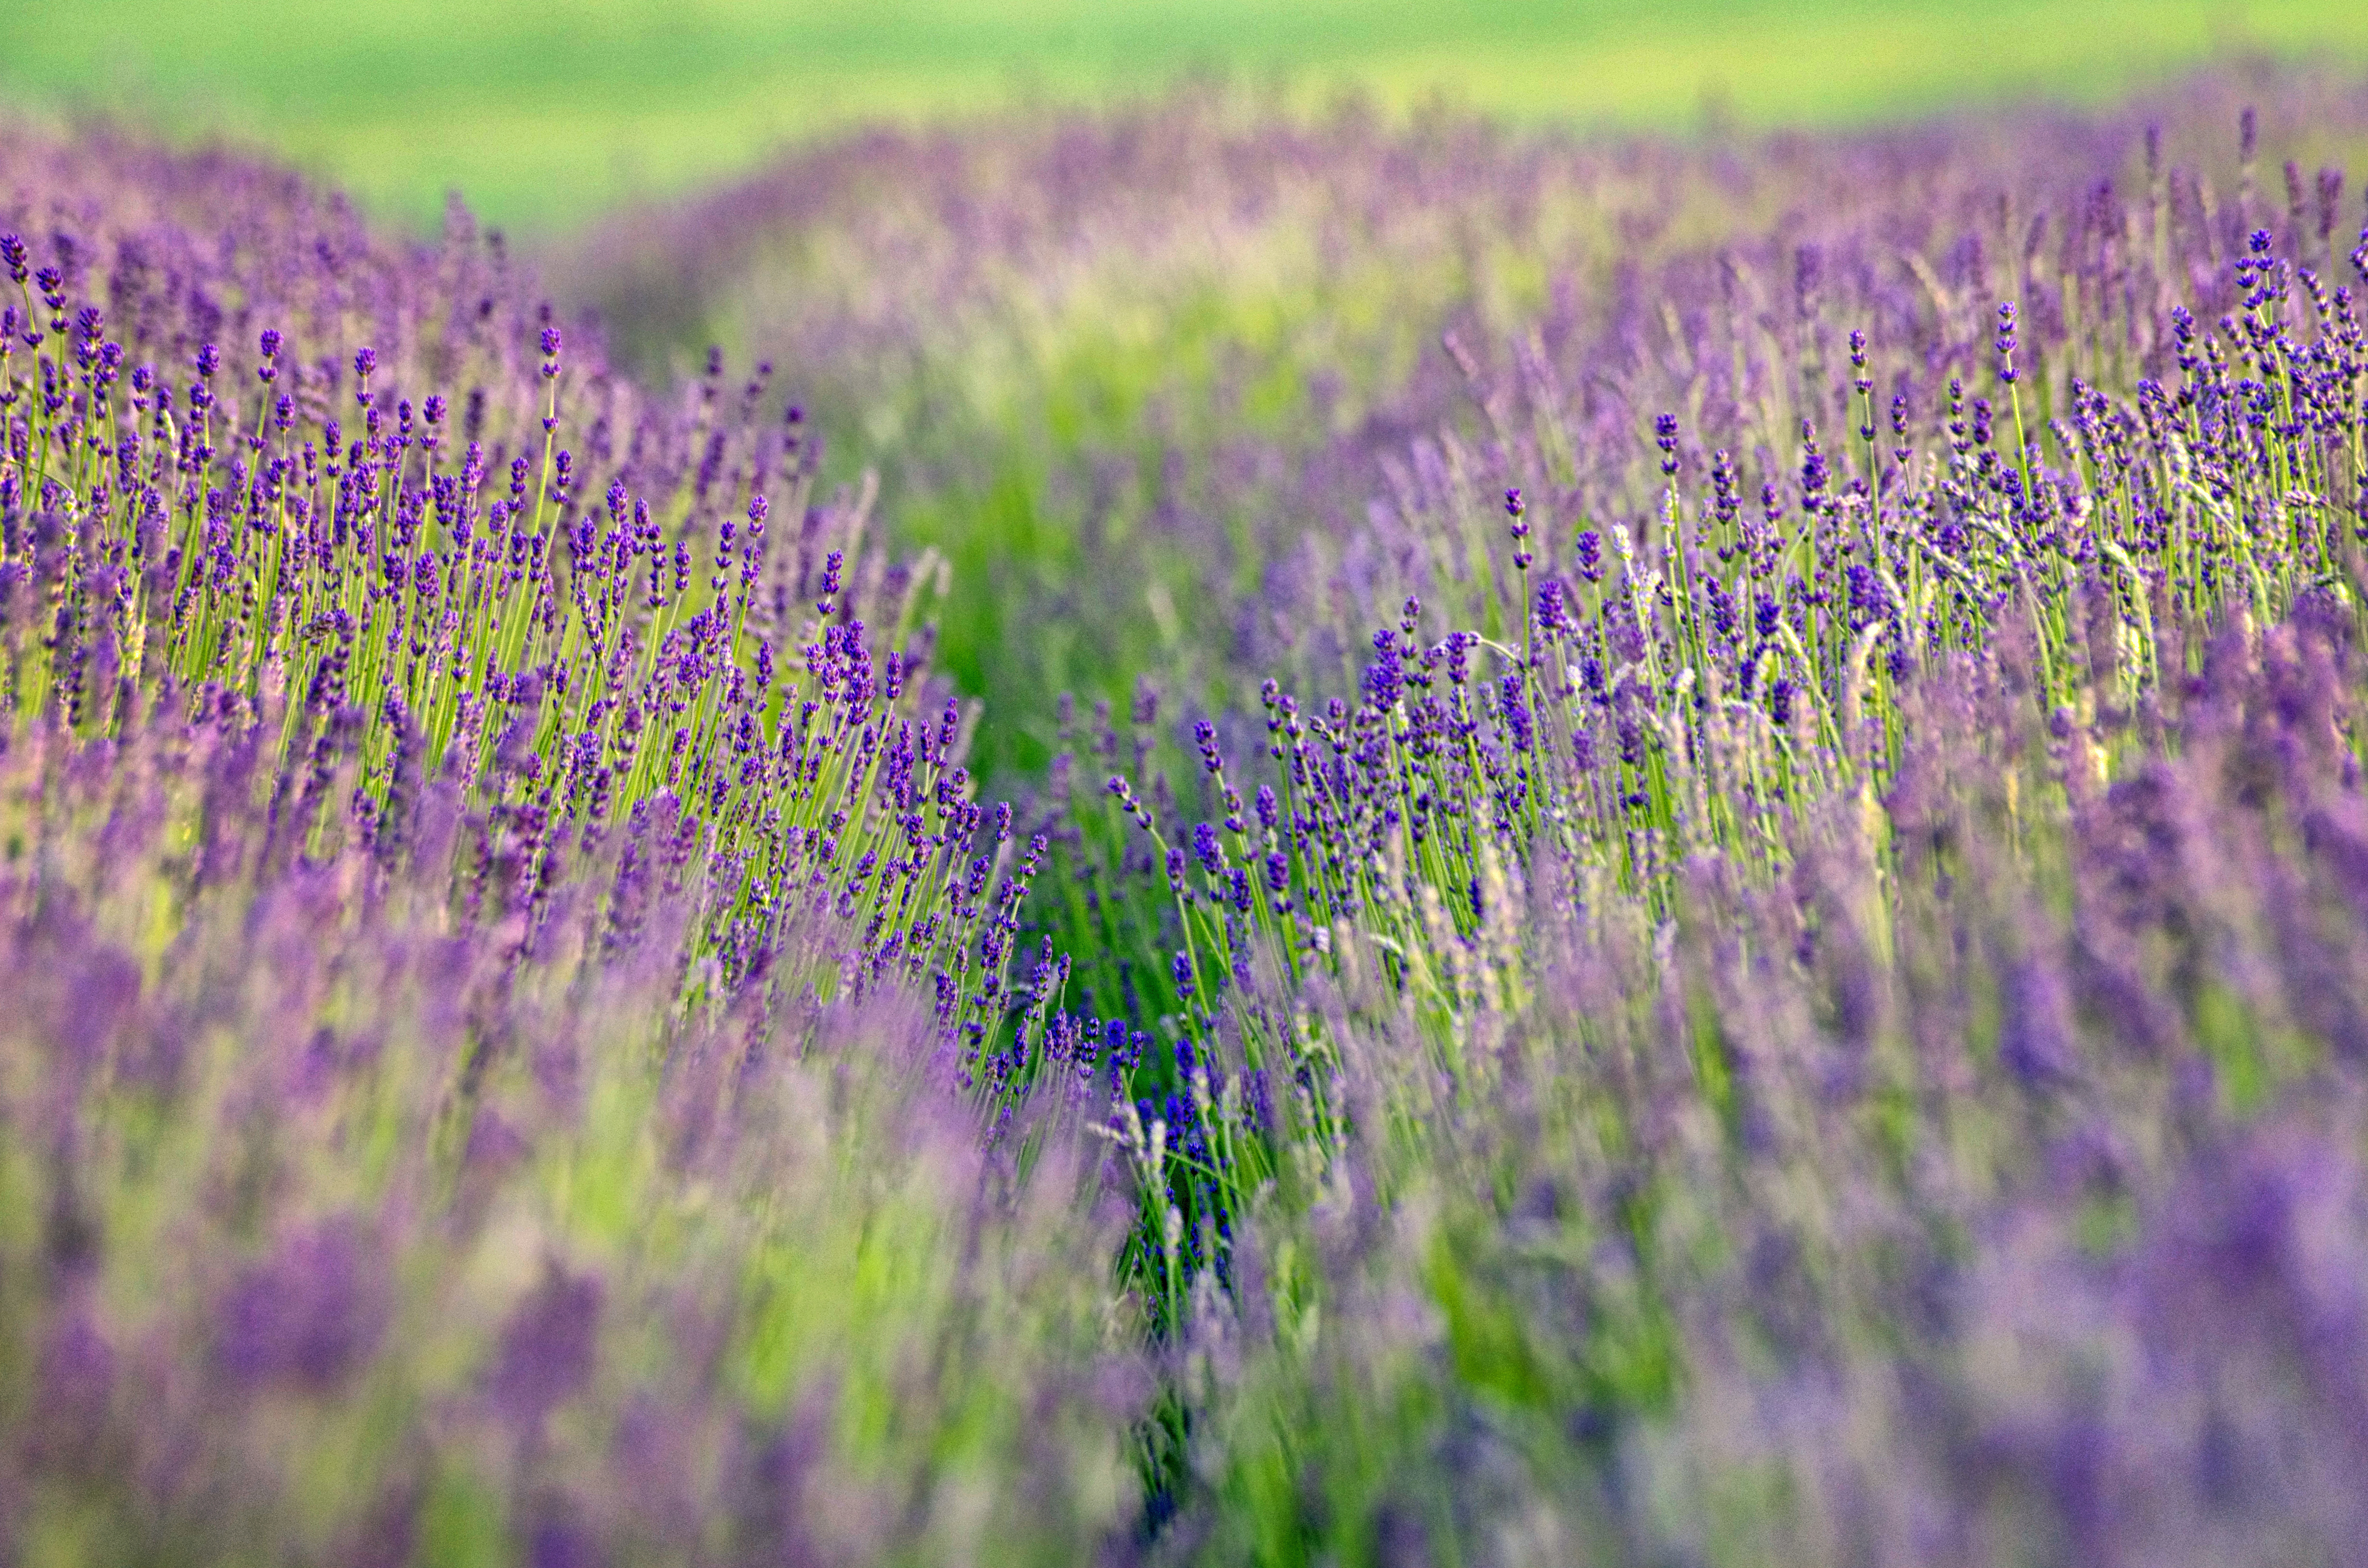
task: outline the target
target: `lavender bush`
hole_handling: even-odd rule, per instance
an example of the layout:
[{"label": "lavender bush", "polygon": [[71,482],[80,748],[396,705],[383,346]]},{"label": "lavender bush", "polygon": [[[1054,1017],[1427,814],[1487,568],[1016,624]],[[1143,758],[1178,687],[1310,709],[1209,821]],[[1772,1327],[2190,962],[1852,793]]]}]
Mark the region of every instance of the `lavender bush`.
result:
[{"label": "lavender bush", "polygon": [[810,506],[795,414],[712,381],[655,404],[578,354],[461,220],[432,250],[383,245],[287,178],[239,164],[12,142],[5,363],[6,846],[5,1242],[0,1552],[40,1561],[373,1561],[1071,1560],[1124,1521],[1129,1416],[1149,1387],[1104,1278],[1069,1263],[1115,1247],[1075,1122],[1042,1126],[1017,1164],[956,1085],[964,1044],[991,1041],[1028,867],[966,781],[959,708],[931,691],[914,617],[931,577],[862,551],[857,504]]},{"label": "lavender bush", "polygon": [[[643,233],[683,270],[669,305],[791,362],[880,478],[833,488],[804,412],[714,355],[664,392],[613,370],[457,210],[438,245],[406,250],[281,176],[107,143],[13,143],[5,175],[5,876],[11,1013],[0,1040],[2,1548],[27,1557],[440,1561],[2354,1562],[2363,1408],[2368,821],[2360,784],[2368,567],[2368,231],[2331,146],[2368,122],[2342,84],[2216,78],[2108,121],[2021,116],[1765,146],[1588,145],[1346,118],[1311,130],[1199,97],[1102,122],[999,125],[967,142],[870,138]],[[965,771],[985,735],[1003,804]]]}]

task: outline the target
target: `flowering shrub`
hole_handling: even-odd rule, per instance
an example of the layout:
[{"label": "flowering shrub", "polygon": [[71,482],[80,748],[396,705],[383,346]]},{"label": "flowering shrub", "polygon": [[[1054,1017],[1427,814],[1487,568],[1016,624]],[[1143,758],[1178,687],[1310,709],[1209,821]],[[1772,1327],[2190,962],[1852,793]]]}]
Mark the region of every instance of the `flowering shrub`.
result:
[{"label": "flowering shrub", "polygon": [[[120,1558],[734,1561],[2342,1561],[2358,1540],[2363,1103],[2368,369],[2340,172],[2286,165],[2284,217],[2260,189],[2256,117],[2241,117],[2233,200],[2164,150],[2203,134],[2005,119],[1765,149],[1572,149],[1443,130],[1229,128],[1187,102],[1166,195],[1105,190],[1152,156],[1127,129],[1009,148],[1012,253],[1106,267],[1121,294],[1208,194],[1269,184],[1213,255],[1347,247],[1384,298],[1398,265],[1455,249],[1388,197],[1391,169],[1531,241],[1533,207],[1669,187],[1612,256],[1570,236],[1566,287],[1487,299],[1505,256],[1405,281],[1440,349],[1359,362],[1362,421],[1147,438],[1166,465],[1259,453],[1224,505],[1262,520],[1223,561],[1089,522],[1058,548],[1214,642],[1158,679],[1141,659],[1053,719],[1051,765],[989,805],[965,770],[975,722],[931,664],[945,561],[872,542],[873,482],[824,497],[806,418],[722,360],[661,395],[610,369],[457,210],[437,246],[391,247],[297,183],[232,160],[170,160],[99,141],[4,154],[0,504],[6,1017],[0,1025],[0,1545],[37,1561]],[[888,371],[791,322],[819,382],[930,375],[1014,298],[1067,310],[1056,274],[1013,279],[943,256],[953,310]],[[969,153],[882,140],[816,182],[917,161],[959,210]],[[2356,96],[2294,82],[2343,131],[2368,123]],[[1290,472],[1341,494],[1293,514]],[[1059,460],[1125,459],[1087,430]]]},{"label": "flowering shrub", "polygon": [[657,404],[581,353],[461,220],[433,250],[386,248],[290,180],[243,165],[162,160],[108,147],[20,151],[14,223],[57,217],[45,240],[6,231],[0,578],[7,1023],[0,1049],[6,1458],[0,1465],[0,1549],[34,1559],[248,1561],[258,1540],[303,1560],[766,1559],[821,1549],[923,1562],[985,1553],[1068,1562],[1121,1519],[1128,1417],[1147,1385],[1095,1278],[1044,1266],[1114,1247],[1073,1127],[1040,1142],[1025,1172],[988,1150],[957,1085],[963,1046],[992,1041],[1029,867],[967,781],[958,705],[928,687],[923,608],[934,574],[865,550],[860,502],[814,504],[799,416],[713,376]]}]

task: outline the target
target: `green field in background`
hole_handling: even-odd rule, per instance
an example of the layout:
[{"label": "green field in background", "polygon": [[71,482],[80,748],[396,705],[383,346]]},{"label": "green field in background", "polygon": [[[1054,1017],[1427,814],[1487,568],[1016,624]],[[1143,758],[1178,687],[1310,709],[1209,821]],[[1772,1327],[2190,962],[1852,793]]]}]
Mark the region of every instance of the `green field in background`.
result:
[{"label": "green field in background", "polygon": [[2368,6],[2316,0],[2006,0],[1980,6],[1936,0],[1702,0],[1681,5],[1522,0],[880,0],[826,6],[805,0],[567,0],[566,4],[279,1],[18,0],[0,28],[0,102],[51,114],[97,110],[185,138],[223,132],[269,147],[349,188],[375,210],[424,222],[454,187],[493,221],[532,230],[571,223],[625,196],[659,193],[746,168],[780,144],[863,119],[934,117],[1022,101],[1088,101],[1209,70],[1279,84],[1311,105],[1352,85],[1398,108],[1432,97],[1514,117],[1664,127],[1697,123],[1713,112],[1748,124],[1847,120],[2026,93],[2093,101],[2230,50],[2368,60]]}]

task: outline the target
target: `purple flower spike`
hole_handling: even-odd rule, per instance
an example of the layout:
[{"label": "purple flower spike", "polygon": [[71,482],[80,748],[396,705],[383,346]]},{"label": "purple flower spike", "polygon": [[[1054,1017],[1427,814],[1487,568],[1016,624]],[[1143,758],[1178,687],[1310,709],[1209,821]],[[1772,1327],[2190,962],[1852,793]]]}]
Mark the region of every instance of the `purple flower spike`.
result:
[{"label": "purple flower spike", "polygon": [[370,1357],[386,1328],[391,1312],[388,1286],[374,1251],[353,1219],[339,1217],[288,1235],[272,1257],[241,1274],[217,1309],[217,1354],[222,1369],[237,1382],[251,1386],[282,1381],[320,1393],[337,1388]]},{"label": "purple flower spike", "polygon": [[603,1293],[598,1278],[570,1274],[555,1263],[547,1262],[542,1279],[516,1308],[504,1332],[485,1385],[486,1397],[496,1411],[518,1431],[538,1428],[548,1415],[586,1387],[595,1368]]}]

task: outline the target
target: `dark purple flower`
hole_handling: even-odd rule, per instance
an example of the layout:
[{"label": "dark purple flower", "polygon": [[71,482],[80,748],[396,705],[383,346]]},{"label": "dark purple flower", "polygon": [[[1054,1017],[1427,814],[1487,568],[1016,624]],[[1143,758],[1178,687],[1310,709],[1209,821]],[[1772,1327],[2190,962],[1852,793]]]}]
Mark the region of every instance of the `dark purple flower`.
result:
[{"label": "dark purple flower", "polygon": [[541,1279],[517,1306],[504,1330],[485,1383],[486,1397],[506,1421],[523,1431],[537,1427],[552,1411],[576,1395],[588,1384],[595,1370],[603,1292],[599,1281],[592,1276],[573,1274],[547,1260]]},{"label": "dark purple flower", "polygon": [[283,1237],[271,1256],[240,1273],[216,1309],[216,1356],[222,1369],[238,1383],[252,1386],[285,1381],[321,1393],[338,1388],[373,1355],[392,1316],[391,1290],[381,1260],[353,1217],[340,1216],[296,1229]]},{"label": "dark purple flower", "polygon": [[1387,710],[1396,706],[1403,693],[1404,682],[1395,635],[1383,629],[1373,633],[1372,643],[1376,657],[1365,669],[1364,685],[1367,699],[1375,709]]}]

